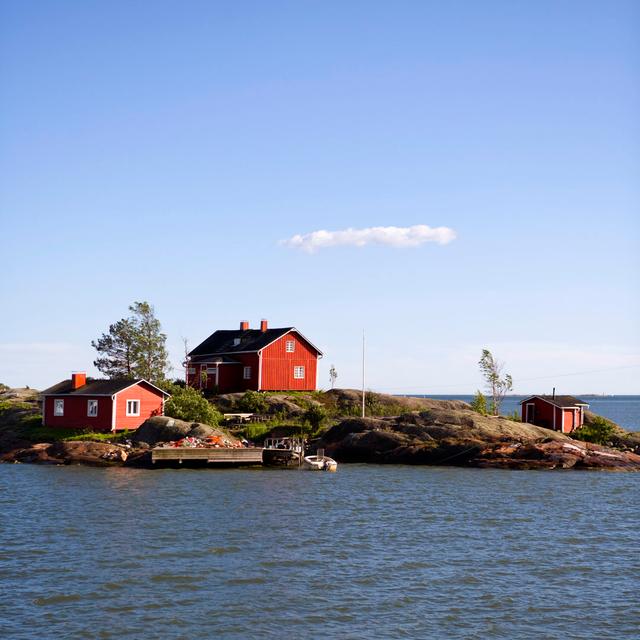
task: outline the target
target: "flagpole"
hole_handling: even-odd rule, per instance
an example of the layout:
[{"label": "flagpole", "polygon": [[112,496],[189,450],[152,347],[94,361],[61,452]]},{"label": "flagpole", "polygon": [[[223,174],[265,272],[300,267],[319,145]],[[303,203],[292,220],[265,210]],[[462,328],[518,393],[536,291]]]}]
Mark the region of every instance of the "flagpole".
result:
[{"label": "flagpole", "polygon": [[362,345],[362,409],[361,413],[363,418],[365,417],[365,333],[363,328]]}]

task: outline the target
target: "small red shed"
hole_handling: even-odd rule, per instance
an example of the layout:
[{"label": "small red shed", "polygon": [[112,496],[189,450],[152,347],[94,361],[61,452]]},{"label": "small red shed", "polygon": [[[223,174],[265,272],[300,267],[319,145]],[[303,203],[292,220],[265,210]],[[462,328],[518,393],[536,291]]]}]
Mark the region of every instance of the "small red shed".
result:
[{"label": "small red shed", "polygon": [[217,330],[188,354],[186,364],[186,381],[188,385],[200,389],[226,393],[250,390],[263,391],[284,391],[288,390],[309,391],[317,389],[317,363],[323,353],[294,327],[269,328],[266,320],[261,320],[260,329],[250,329],[248,321],[242,321],[238,330]]},{"label": "small red shed", "polygon": [[97,380],[87,379],[85,373],[73,373],[70,379],[65,380],[41,392],[43,422],[43,426],[67,428],[87,428],[93,431],[113,431],[138,428],[147,418],[164,414],[164,401],[170,395],[144,379],[135,380],[127,379]]},{"label": "small red shed", "polygon": [[521,413],[522,421],[564,433],[570,433],[584,425],[584,410],[590,405],[570,395],[553,395],[537,395],[529,397],[521,401]]}]

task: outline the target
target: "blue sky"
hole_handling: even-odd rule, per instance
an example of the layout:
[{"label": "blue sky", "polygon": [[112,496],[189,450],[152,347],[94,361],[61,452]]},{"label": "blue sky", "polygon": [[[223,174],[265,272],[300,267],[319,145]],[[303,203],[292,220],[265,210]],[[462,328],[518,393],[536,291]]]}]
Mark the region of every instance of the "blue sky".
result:
[{"label": "blue sky", "polygon": [[[336,364],[339,386],[359,386],[361,331],[367,330],[368,386],[386,392],[472,393],[481,383],[476,363],[484,346],[505,362],[519,392],[640,393],[640,45],[636,34],[640,8],[636,2],[190,2],[6,2],[0,8],[0,290],[4,311],[0,316],[0,382],[45,387],[79,369],[93,370],[91,342],[135,300],[149,300],[163,323],[177,375],[184,336],[194,346],[216,329],[267,318],[272,326],[295,325],[325,352],[319,386],[328,386],[328,367]],[[418,225],[451,228],[457,237],[447,244],[427,242],[413,248],[380,244],[327,246],[312,253],[281,243],[299,233]]]}]

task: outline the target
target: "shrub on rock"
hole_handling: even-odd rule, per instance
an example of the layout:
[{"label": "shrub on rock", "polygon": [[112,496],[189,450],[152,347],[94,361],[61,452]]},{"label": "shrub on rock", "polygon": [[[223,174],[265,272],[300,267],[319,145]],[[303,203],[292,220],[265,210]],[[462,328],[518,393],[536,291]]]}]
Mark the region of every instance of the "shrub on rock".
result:
[{"label": "shrub on rock", "polygon": [[177,385],[170,384],[165,386],[167,392],[172,395],[165,403],[164,412],[166,416],[171,417],[190,422],[199,422],[214,426],[218,424],[221,420],[222,416],[202,395],[199,391],[190,387],[181,387]]}]

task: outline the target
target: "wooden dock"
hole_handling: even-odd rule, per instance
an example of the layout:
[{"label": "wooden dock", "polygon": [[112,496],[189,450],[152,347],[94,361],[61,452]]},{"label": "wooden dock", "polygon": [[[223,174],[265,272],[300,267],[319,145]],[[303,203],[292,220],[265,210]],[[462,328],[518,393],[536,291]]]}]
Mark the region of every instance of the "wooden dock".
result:
[{"label": "wooden dock", "polygon": [[213,448],[173,447],[152,449],[152,463],[170,463],[197,462],[215,465],[249,465],[262,464],[262,448]]}]

